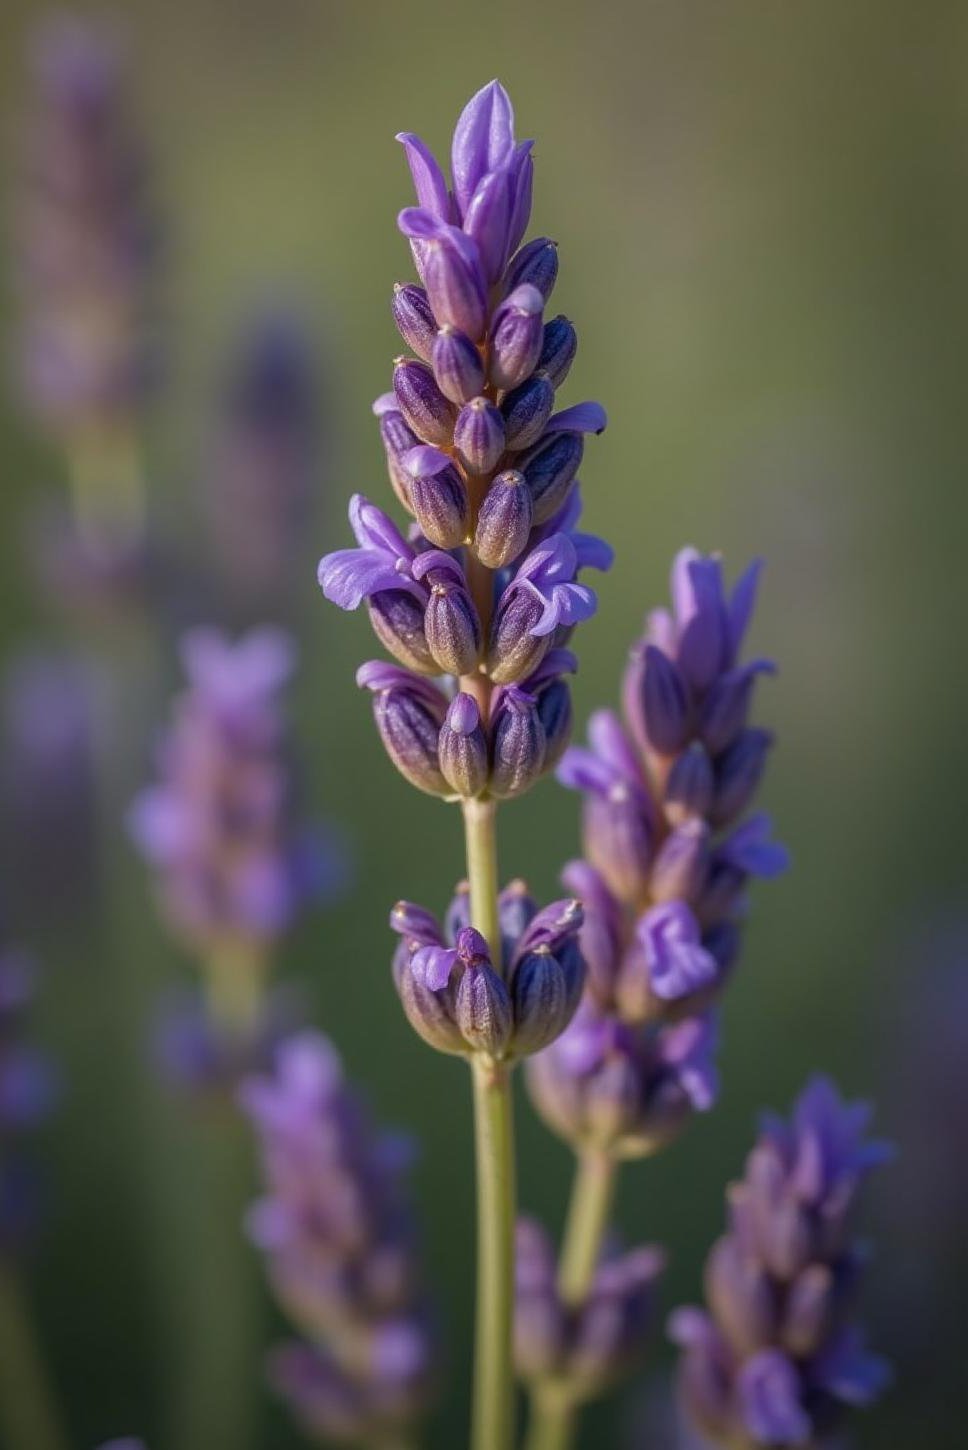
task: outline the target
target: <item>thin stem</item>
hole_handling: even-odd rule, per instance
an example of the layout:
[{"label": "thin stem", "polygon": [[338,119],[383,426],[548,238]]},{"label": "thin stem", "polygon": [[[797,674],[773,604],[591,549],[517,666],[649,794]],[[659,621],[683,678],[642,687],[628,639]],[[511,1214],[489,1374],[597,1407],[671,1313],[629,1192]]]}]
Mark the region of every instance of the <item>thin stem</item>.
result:
[{"label": "thin stem", "polygon": [[472,1450],[510,1450],[514,1440],[512,1330],[515,1204],[516,1200],[513,1137],[513,1117],[508,1068],[476,1055],[472,1060],[474,1091],[478,1206],[478,1266]]},{"label": "thin stem", "polygon": [[93,552],[112,551],[138,543],[145,532],[146,490],[140,442],[133,424],[126,420],[112,424],[91,425],[77,432],[68,442],[67,459],[74,514],[78,528]]},{"label": "thin stem", "polygon": [[[559,1267],[559,1292],[566,1307],[578,1308],[587,1298],[598,1263],[613,1204],[617,1177],[617,1164],[612,1156],[600,1150],[586,1148],[579,1153]],[[561,1385],[547,1384],[535,1387],[531,1400],[531,1419],[526,1450],[570,1450],[576,1436],[581,1405]]]},{"label": "thin stem", "polygon": [[614,1198],[616,1179],[616,1163],[612,1156],[599,1150],[584,1149],[578,1160],[559,1268],[559,1289],[565,1305],[578,1306],[586,1299],[599,1260]]},{"label": "thin stem", "polygon": [[59,1418],[52,1389],[15,1268],[7,1261],[0,1261],[0,1420],[2,1444],[10,1450],[66,1450],[67,1440]]},{"label": "thin stem", "polygon": [[[511,1450],[514,1437],[512,1335],[514,1244],[516,1202],[512,1103],[508,1067],[478,1054],[472,1060],[478,1206],[477,1312],[471,1450]],[[501,965],[501,949],[498,910],[498,872],[496,838],[496,802],[467,799],[463,807],[472,924],[488,940],[494,964]]]},{"label": "thin stem", "polygon": [[258,1023],[268,965],[265,951],[244,942],[230,939],[213,947],[204,960],[205,988],[209,1011],[213,1022],[229,1039],[247,1043]]},{"label": "thin stem", "polygon": [[492,800],[467,799],[463,803],[467,873],[470,891],[471,916],[472,924],[486,939],[490,948],[492,961],[500,968],[501,948],[497,898],[499,889],[496,834],[496,802]]},{"label": "thin stem", "polygon": [[526,1441],[526,1450],[569,1450],[573,1444],[577,1427],[577,1418],[574,1402],[556,1386],[543,1389],[536,1389],[532,1398],[532,1415]]}]

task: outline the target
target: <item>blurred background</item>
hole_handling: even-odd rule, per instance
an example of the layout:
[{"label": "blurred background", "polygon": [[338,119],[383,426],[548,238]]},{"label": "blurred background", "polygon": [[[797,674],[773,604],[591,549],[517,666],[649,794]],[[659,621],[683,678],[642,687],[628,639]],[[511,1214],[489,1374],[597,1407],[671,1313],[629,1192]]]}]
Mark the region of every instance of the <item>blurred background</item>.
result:
[{"label": "blurred background", "polygon": [[[152,1015],[163,992],[192,980],[193,965],[159,923],[144,868],[124,835],[120,812],[150,773],[152,744],[179,676],[173,640],[184,623],[252,623],[253,601],[220,594],[205,477],[214,411],[247,317],[266,302],[297,310],[315,352],[319,438],[308,507],[289,560],[285,618],[301,649],[292,702],[308,809],[340,831],[355,865],[349,889],[303,921],[280,954],[278,977],[298,985],[380,1117],[420,1135],[418,1181],[429,1265],[448,1335],[447,1389],[428,1444],[463,1444],[470,1344],[473,1226],[469,1097],[461,1066],[425,1050],[405,1024],[388,979],[387,908],[400,896],[443,907],[460,847],[458,814],[409,789],[384,758],[353,670],[373,652],[366,620],[325,607],[313,578],[317,556],[347,543],[346,499],[357,488],[387,502],[382,450],[369,408],[399,347],[387,304],[393,282],[412,275],[394,217],[411,192],[395,131],[412,128],[442,151],[465,97],[496,73],[515,99],[520,134],[538,137],[535,225],[561,245],[556,304],[575,320],[582,341],[567,400],[602,398],[611,422],[584,464],[587,525],[617,545],[598,616],[581,634],[576,718],[615,698],[626,651],[646,609],[665,599],[671,555],[685,542],[724,552],[731,575],[760,553],[769,561],[753,645],[782,668],[760,691],[757,719],[778,731],[765,797],[795,868],[777,884],[756,890],[741,971],[726,1000],[722,1102],[667,1153],[624,1174],[619,1213],[628,1236],[668,1246],[667,1306],[699,1295],[701,1258],[722,1225],[724,1183],[740,1169],[760,1106],[786,1107],[810,1069],[831,1070],[850,1094],[877,1097],[879,1129],[901,1142],[902,1158],[871,1187],[868,1223],[878,1248],[868,1298],[874,1343],[897,1363],[898,1387],[853,1430],[856,1445],[892,1450],[918,1434],[936,1450],[963,1444],[963,1304],[968,1181],[959,1113],[967,1085],[968,902],[965,897],[963,620],[968,444],[964,423],[968,193],[968,11],[954,0],[912,6],[887,0],[559,5],[332,4],[324,0],[129,0],[116,11],[130,52],[132,102],[150,154],[149,192],[164,235],[155,325],[163,362],[146,432],[149,538],[170,572],[162,600],[100,604],[72,575],[51,522],[68,499],[63,450],[22,406],[17,285],[2,291],[6,385],[0,397],[0,634],[4,674],[3,934],[39,963],[32,1032],[57,1068],[59,1099],[35,1139],[43,1189],[26,1274],[74,1446],[133,1431],[163,1448],[173,1351],[184,1316],[172,1287],[204,1170],[202,1144],[151,1062]],[[547,782],[501,814],[501,866],[547,899],[578,840],[577,799]],[[21,118],[28,110],[27,41],[46,6],[6,0],[0,18],[8,278],[12,277]],[[520,1097],[519,1156],[522,1205],[559,1226],[572,1164]],[[641,1409],[642,1383],[586,1420],[584,1445],[619,1444]],[[268,1395],[258,1444],[280,1450],[303,1441]],[[93,805],[77,753],[99,774],[115,813]]]}]

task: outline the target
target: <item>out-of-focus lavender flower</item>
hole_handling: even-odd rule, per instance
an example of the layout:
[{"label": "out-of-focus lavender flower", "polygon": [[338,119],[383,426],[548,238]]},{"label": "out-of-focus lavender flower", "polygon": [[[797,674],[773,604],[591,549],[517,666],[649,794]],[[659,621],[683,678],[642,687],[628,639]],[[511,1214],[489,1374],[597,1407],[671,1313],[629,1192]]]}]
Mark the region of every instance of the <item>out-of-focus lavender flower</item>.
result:
[{"label": "out-of-focus lavender flower", "polygon": [[35,969],[30,959],[20,952],[8,948],[0,952],[0,1250],[16,1245],[31,1230],[37,1210],[37,1182],[30,1163],[23,1151],[23,1137],[49,1113],[55,1092],[55,1079],[50,1061],[23,1038],[23,1024],[35,990]]},{"label": "out-of-focus lavender flower", "polygon": [[629,1024],[598,1007],[587,992],[572,1022],[559,1039],[528,1062],[528,1089],[533,1103],[549,1127],[576,1148],[595,1147],[622,1159],[649,1155],[673,1140],[695,1112],[706,1112],[717,1101],[719,1082],[714,1059],[717,1042],[716,1019],[712,1012],[673,1023]]},{"label": "out-of-focus lavender flower", "polygon": [[[565,646],[575,626],[595,612],[597,598],[578,576],[584,568],[609,568],[612,552],[603,541],[575,532],[580,503],[576,478],[587,433],[601,433],[607,420],[599,404],[585,402],[554,412],[555,391],[567,373],[576,345],[573,327],[561,316],[545,323],[543,312],[557,275],[557,247],[545,237],[521,246],[531,210],[532,142],[515,140],[513,111],[504,88],[494,81],[471,98],[454,130],[451,185],[424,143],[411,133],[400,134],[419,201],[399,214],[422,284],[396,287],[393,320],[415,356],[396,359],[392,390],[375,403],[394,494],[414,520],[405,538],[381,510],[358,494],[349,509],[357,546],[325,556],[318,577],[325,596],[345,610],[367,605],[376,634],[400,667],[364,666],[358,681],[373,693],[378,730],[393,761],[410,782],[433,794],[455,798],[517,796],[557,763],[567,742],[571,719],[567,674],[577,665]],[[460,682],[431,698],[417,675],[452,675]]]},{"label": "out-of-focus lavender flower", "polygon": [[517,1232],[515,1314],[515,1360],[519,1375],[527,1382],[540,1386],[540,1393],[576,1405],[597,1396],[640,1365],[654,1326],[656,1307],[656,1286],[666,1259],[661,1249],[651,1245],[624,1252],[609,1244],[599,1263],[586,1295],[577,1309],[564,1303],[557,1284],[557,1265],[552,1244],[543,1227],[533,1220],[519,1220]]},{"label": "out-of-focus lavender flower", "polygon": [[261,1002],[250,1032],[241,1036],[213,1017],[209,1000],[198,990],[181,991],[162,1002],[154,1028],[154,1048],[162,1077],[176,1090],[195,1098],[220,1097],[233,1093],[242,1079],[250,1074],[270,1070],[280,1045],[307,1021],[306,1005],[298,992],[286,984],[269,989]]},{"label": "out-of-focus lavender flower", "polygon": [[44,22],[34,36],[31,57],[34,96],[24,132],[22,185],[16,217],[19,246],[19,278],[24,307],[23,372],[26,394],[35,411],[51,429],[64,434],[109,428],[138,405],[155,373],[154,343],[150,333],[148,298],[159,238],[146,201],[146,163],[128,112],[124,56],[111,30],[67,13]]},{"label": "out-of-focus lavender flower", "polygon": [[234,613],[249,620],[285,613],[302,584],[302,562],[312,485],[318,464],[317,368],[306,326],[296,311],[275,308],[251,317],[233,351],[213,439],[205,465],[204,492],[210,523],[211,549]]},{"label": "out-of-focus lavender flower", "polygon": [[184,635],[181,652],[189,686],[175,701],[172,721],[158,749],[158,783],[145,789],[134,802],[129,821],[132,836],[157,874],[163,909],[171,926],[204,959],[268,952],[308,902],[339,883],[342,865],[319,837],[298,821],[294,774],[280,694],[294,667],[294,646],[285,632],[264,626],[233,643],[214,629],[198,628]]},{"label": "out-of-focus lavender flower", "polygon": [[598,948],[589,954],[589,988],[600,1005],[630,1021],[665,1020],[703,1009],[719,991],[736,958],[747,887],[752,877],[774,877],[788,864],[785,850],[771,840],[769,818],[761,812],[742,819],[759,783],[773,736],[746,723],[756,676],[774,668],[767,660],[740,664],[739,652],[754,604],[759,565],[752,565],[727,598],[719,559],[686,548],[677,556],[672,572],[673,612],[658,609],[649,616],[646,636],[633,650],[624,685],[624,723],[611,711],[596,712],[589,723],[589,748],[569,748],[557,770],[561,782],[584,793],[584,862],[569,867],[565,878],[586,903],[587,934],[594,936]]},{"label": "out-of-focus lavender flower", "polygon": [[400,939],[393,961],[394,981],[408,1021],[425,1041],[443,1052],[462,1055],[477,1052],[500,1062],[536,1053],[559,1036],[573,1016],[582,992],[584,966],[577,942],[583,913],[577,900],[561,900],[539,910],[523,882],[515,881],[505,888],[498,900],[502,940],[501,961],[494,962],[485,939],[471,927],[467,885],[459,886],[442,927],[429,911],[406,901],[395,905],[389,923]]},{"label": "out-of-focus lavender flower", "polygon": [[390,1443],[423,1413],[431,1393],[435,1353],[434,1337],[420,1275],[413,1213],[407,1182],[411,1148],[400,1136],[376,1131],[344,1076],[338,1056],[323,1035],[304,1031],[279,1050],[273,1075],[249,1078],[241,1090],[241,1101],[259,1136],[267,1194],[252,1207],[247,1224],[252,1241],[266,1254],[272,1289],[304,1338],[278,1347],[270,1361],[270,1378],[312,1435],[367,1444]]},{"label": "out-of-focus lavender flower", "polygon": [[96,888],[94,758],[102,701],[101,682],[87,663],[71,657],[37,651],[13,659],[3,681],[3,753],[2,762],[5,874],[10,898],[29,910],[43,902],[44,912],[74,910],[90,902]]},{"label": "out-of-focus lavender flower", "polygon": [[759,1140],[748,1158],[745,1178],[729,1191],[730,1225],[708,1257],[705,1276],[708,1311],[690,1307],[677,1309],[670,1321],[670,1335],[681,1347],[680,1392],[687,1411],[701,1432],[716,1444],[750,1450],[760,1446],[810,1446],[836,1426],[845,1408],[869,1405],[883,1391],[890,1376],[885,1362],[868,1351],[861,1332],[850,1317],[865,1255],[852,1236],[854,1203],[866,1173],[890,1156],[889,1146],[863,1137],[871,1114],[867,1104],[843,1102],[830,1080],[818,1077],[807,1084],[796,1103],[789,1123],[771,1114],[764,1117]]}]

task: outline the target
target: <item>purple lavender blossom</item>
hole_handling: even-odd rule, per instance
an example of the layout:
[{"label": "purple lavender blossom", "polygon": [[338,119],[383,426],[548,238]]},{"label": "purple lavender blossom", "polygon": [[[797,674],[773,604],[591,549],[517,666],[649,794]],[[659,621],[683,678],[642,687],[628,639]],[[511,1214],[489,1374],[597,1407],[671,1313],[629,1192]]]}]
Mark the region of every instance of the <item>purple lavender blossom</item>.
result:
[{"label": "purple lavender blossom", "polygon": [[270,1377],[311,1435],[380,1444],[407,1430],[424,1411],[430,1398],[435,1354],[434,1337],[419,1274],[415,1228],[407,1180],[412,1150],[405,1140],[374,1128],[345,1077],[334,1049],[324,1036],[307,1030],[280,1048],[272,1075],[250,1078],[241,1087],[241,1103],[258,1133],[267,1192],[249,1212],[247,1231],[266,1256],[272,1289],[303,1337],[278,1347],[270,1362]]},{"label": "purple lavender blossom", "polygon": [[0,1248],[7,1249],[18,1244],[31,1230],[37,1212],[37,1179],[23,1149],[23,1137],[49,1114],[55,1093],[55,1076],[47,1058],[23,1038],[24,1019],[35,993],[36,975],[32,961],[22,953],[8,948],[0,953]]},{"label": "purple lavender blossom", "polygon": [[515,1318],[515,1362],[522,1380],[539,1384],[542,1395],[558,1395],[574,1406],[602,1393],[641,1364],[654,1326],[656,1311],[656,1287],[666,1262],[663,1251],[652,1244],[623,1252],[610,1242],[601,1258],[586,1295],[577,1309],[564,1303],[557,1283],[557,1264],[551,1242],[541,1224],[526,1218],[517,1223]]},{"label": "purple lavender blossom", "polygon": [[24,140],[22,189],[17,217],[24,318],[23,369],[25,390],[34,409],[51,429],[68,432],[110,426],[140,402],[155,373],[147,298],[158,247],[157,230],[146,205],[146,163],[128,116],[124,59],[115,34],[79,17],[66,15],[46,21],[36,32],[31,57],[35,96]]},{"label": "purple lavender blossom", "polygon": [[589,747],[568,749],[557,770],[559,780],[584,794],[584,861],[569,868],[565,879],[586,900],[588,924],[593,914],[608,921],[585,927],[610,940],[607,953],[598,952],[590,970],[590,987],[599,1004],[632,1022],[674,1017],[704,1009],[721,988],[736,958],[747,885],[753,877],[771,878],[787,867],[786,851],[771,840],[769,818],[761,812],[742,819],[759,783],[773,736],[746,723],[751,691],[756,675],[774,670],[769,660],[740,664],[739,653],[754,605],[759,566],[753,564],[727,598],[719,560],[686,548],[676,558],[672,579],[674,611],[656,610],[649,616],[646,636],[633,650],[624,685],[624,721],[611,711],[598,711],[589,722]]},{"label": "purple lavender blossom", "polygon": [[175,701],[172,721],[158,752],[159,783],[144,789],[132,805],[129,823],[134,840],[156,872],[163,910],[173,930],[203,957],[220,952],[268,950],[287,931],[308,901],[338,883],[340,863],[320,848],[324,843],[297,822],[293,771],[279,695],[294,668],[294,647],[285,632],[265,626],[232,643],[214,629],[198,628],[183,636],[181,651],[189,686]]},{"label": "purple lavender blossom", "polygon": [[852,1236],[854,1204],[867,1173],[892,1155],[888,1145],[863,1138],[871,1112],[865,1103],[844,1103],[828,1078],[811,1079],[797,1100],[790,1123],[770,1113],[763,1118],[760,1137],[747,1162],[745,1178],[729,1190],[730,1227],[710,1253],[706,1267],[707,1310],[680,1307],[670,1319],[670,1336],[681,1346],[680,1391],[685,1408],[699,1430],[715,1444],[752,1450],[759,1446],[809,1446],[836,1426],[846,1408],[869,1405],[884,1390],[890,1375],[885,1362],[869,1352],[850,1314],[865,1255]]},{"label": "purple lavender blossom", "polygon": [[249,318],[232,351],[231,365],[224,383],[218,420],[206,462],[203,484],[216,565],[230,597],[234,614],[249,619],[285,611],[301,581],[301,559],[318,450],[317,368],[306,327],[296,312],[275,308]]},{"label": "purple lavender blossom", "polygon": [[539,910],[522,881],[514,881],[505,888],[498,900],[502,937],[501,962],[494,962],[485,939],[470,926],[468,889],[462,883],[450,905],[443,928],[431,913],[409,902],[399,902],[391,912],[390,925],[400,938],[393,962],[393,976],[405,1014],[419,1036],[442,1052],[462,1055],[479,1051],[495,1060],[505,1061],[539,1052],[561,1034],[574,1014],[582,991],[585,970],[577,942],[583,914],[577,900],[561,900]]},{"label": "purple lavender blossom", "polygon": [[[377,637],[407,672],[452,675],[477,704],[486,760],[448,735],[441,737],[451,691],[432,709],[420,685],[395,676],[392,699],[381,689],[374,704],[381,736],[396,766],[418,788],[452,798],[519,795],[558,762],[570,732],[571,714],[563,648],[575,626],[595,613],[596,594],[578,578],[583,568],[609,568],[612,552],[601,540],[574,531],[580,509],[577,478],[587,432],[601,433],[607,421],[599,404],[583,403],[554,412],[555,389],[564,379],[575,351],[574,331],[564,317],[544,323],[543,312],[557,272],[556,247],[543,237],[521,247],[531,210],[532,142],[516,142],[510,98],[496,81],[471,98],[454,131],[451,185],[426,145],[411,133],[400,133],[419,201],[398,217],[423,284],[395,288],[392,313],[405,342],[418,356],[395,362],[392,390],[375,403],[394,493],[414,520],[406,536],[374,504],[356,495],[349,514],[358,547],[328,554],[318,568],[324,596],[345,610],[366,603]],[[557,673],[548,672],[547,660],[562,664]]]},{"label": "purple lavender blossom", "polygon": [[712,1012],[673,1023],[628,1023],[598,1007],[587,990],[575,1017],[557,1041],[527,1062],[527,1081],[531,1101],[549,1128],[578,1149],[592,1147],[622,1158],[646,1157],[672,1141],[695,1113],[708,1111],[717,1100],[719,1084],[715,1063],[717,1024]]}]

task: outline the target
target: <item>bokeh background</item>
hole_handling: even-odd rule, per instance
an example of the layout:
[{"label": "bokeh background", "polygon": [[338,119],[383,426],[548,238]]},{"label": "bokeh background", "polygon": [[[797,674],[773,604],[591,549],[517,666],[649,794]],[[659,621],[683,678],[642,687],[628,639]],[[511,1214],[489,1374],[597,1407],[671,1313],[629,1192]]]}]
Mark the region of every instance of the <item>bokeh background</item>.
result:
[{"label": "bokeh background", "polygon": [[[856,1445],[892,1450],[918,1435],[935,1450],[964,1444],[963,1307],[968,1182],[959,1109],[966,1099],[965,690],[964,686],[968,157],[968,11],[956,0],[645,0],[587,5],[329,3],[321,0],[129,0],[118,10],[132,48],[137,103],[156,163],[152,188],[168,229],[164,316],[169,371],[151,424],[150,481],[154,527],[173,549],[195,542],[206,418],[227,346],[252,299],[283,292],[303,305],[321,353],[324,444],[300,578],[295,716],[313,806],[343,829],[356,861],[355,885],[291,941],[280,974],[300,983],[380,1115],[418,1134],[428,1257],[448,1328],[449,1374],[432,1446],[463,1444],[471,1306],[473,1215],[469,1103],[460,1066],[423,1049],[404,1023],[388,981],[387,906],[400,895],[442,906],[457,871],[457,813],[411,791],[384,760],[352,672],[371,651],[366,621],[325,608],[314,585],[314,557],[346,541],[345,502],[352,489],[384,490],[381,448],[369,411],[398,347],[387,304],[392,281],[409,277],[408,253],[393,223],[410,190],[395,131],[413,128],[442,148],[466,95],[497,73],[512,92],[522,134],[538,136],[535,224],[560,242],[562,270],[554,302],[576,321],[582,342],[568,397],[601,397],[612,421],[584,465],[588,523],[618,548],[596,620],[582,632],[577,717],[614,698],[626,649],[647,607],[665,597],[669,559],[683,542],[722,550],[733,571],[761,553],[769,563],[754,644],[782,665],[760,692],[759,719],[779,732],[765,798],[795,862],[788,877],[756,891],[743,965],[726,1005],[723,1102],[669,1153],[626,1172],[619,1209],[626,1233],[668,1245],[667,1305],[698,1294],[700,1259],[722,1224],[722,1187],[741,1164],[760,1105],[786,1106],[809,1069],[830,1069],[851,1093],[878,1096],[881,1127],[901,1141],[902,1158],[870,1191],[870,1224],[879,1246],[868,1298],[876,1344],[897,1361],[898,1388],[854,1430]],[[43,960],[35,1031],[61,1066],[62,1102],[38,1140],[48,1204],[30,1270],[40,1323],[77,1447],[135,1429],[161,1450],[178,1318],[169,1264],[187,1247],[177,1228],[205,1174],[179,1108],[156,1080],[145,1046],[157,993],[192,970],[158,926],[143,873],[116,826],[114,884],[80,907],[44,882],[22,883],[24,841],[6,836],[4,923]],[[105,715],[144,727],[115,754],[135,784],[148,770],[151,722],[113,696],[117,643],[50,608],[36,584],[27,539],[36,507],[64,491],[61,458],[24,420],[13,380],[0,398],[0,637],[6,673],[35,646],[68,650],[94,667]],[[546,897],[577,842],[577,800],[549,782],[502,813],[502,867]],[[559,1225],[571,1163],[520,1101],[519,1153],[522,1204]],[[24,94],[23,47],[44,6],[7,0],[0,14],[0,81],[5,139],[12,143]],[[621,1403],[588,1416],[584,1445],[621,1445],[640,1408],[641,1383]],[[278,1450],[301,1443],[284,1414],[266,1403],[259,1444]],[[170,633],[161,632],[159,702],[176,679]],[[14,375],[16,303],[5,289],[2,338]],[[944,1037],[923,1019],[932,1002],[941,1019],[962,1012]]]}]

